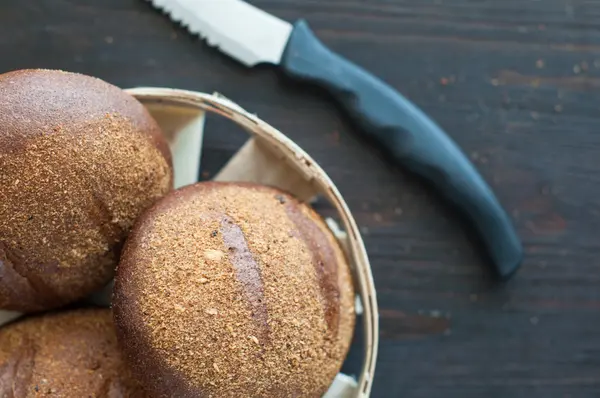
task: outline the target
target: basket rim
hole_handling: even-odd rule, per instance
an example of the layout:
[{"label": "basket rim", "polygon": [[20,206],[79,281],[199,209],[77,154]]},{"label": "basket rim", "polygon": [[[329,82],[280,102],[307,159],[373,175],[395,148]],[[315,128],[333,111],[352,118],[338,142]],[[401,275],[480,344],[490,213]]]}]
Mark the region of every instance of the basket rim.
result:
[{"label": "basket rim", "polygon": [[210,94],[201,92],[179,89],[156,87],[137,87],[124,90],[143,103],[160,103],[197,109],[216,113],[238,124],[254,136],[264,140],[292,158],[298,167],[314,181],[337,209],[348,235],[352,259],[355,266],[353,270],[364,309],[363,314],[363,328],[365,335],[364,355],[361,374],[358,380],[357,397],[368,397],[372,387],[377,358],[379,334],[379,319],[376,292],[369,260],[360,231],[350,210],[338,189],[324,170],[302,148],[280,131],[219,93]]}]

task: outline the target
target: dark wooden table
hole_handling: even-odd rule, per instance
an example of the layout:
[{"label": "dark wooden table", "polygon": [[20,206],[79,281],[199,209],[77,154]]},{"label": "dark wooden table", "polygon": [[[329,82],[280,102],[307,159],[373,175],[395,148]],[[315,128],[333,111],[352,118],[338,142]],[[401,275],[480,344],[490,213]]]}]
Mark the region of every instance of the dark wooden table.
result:
[{"label": "dark wooden table", "polygon": [[[526,249],[525,263],[515,278],[500,286],[490,277],[485,259],[458,217],[418,180],[381,159],[380,154],[356,135],[353,127],[321,92],[287,82],[269,67],[247,70],[187,34],[141,0],[0,0],[0,71],[31,67],[60,68],[94,75],[123,87],[146,85],[221,92],[282,130],[318,160],[342,191],[361,226],[372,263],[381,311],[381,345],[373,397],[600,397],[600,67],[600,1],[552,0],[253,0],[254,4],[290,21],[304,16],[327,45],[382,77],[415,102],[443,126],[474,161],[513,218]],[[244,134],[210,118],[203,160],[203,178],[209,178],[245,140]],[[346,367],[357,366],[360,357],[352,353]]]}]

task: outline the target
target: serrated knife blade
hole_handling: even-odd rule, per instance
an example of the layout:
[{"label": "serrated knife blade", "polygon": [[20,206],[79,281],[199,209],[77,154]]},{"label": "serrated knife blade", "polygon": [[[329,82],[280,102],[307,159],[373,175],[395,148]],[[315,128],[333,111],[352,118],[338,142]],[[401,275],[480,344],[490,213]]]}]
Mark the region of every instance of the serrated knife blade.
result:
[{"label": "serrated knife blade", "polygon": [[[217,47],[223,52],[233,57],[247,66],[253,66],[260,63],[279,63],[293,28],[291,24],[261,10],[245,2],[236,0],[151,0],[154,6],[169,14],[171,19],[184,25],[192,34],[197,34],[206,40],[209,45]],[[248,29],[248,23],[252,23],[252,29]]]},{"label": "serrated knife blade", "polygon": [[277,64],[284,74],[298,81],[314,84],[323,88],[342,106],[346,114],[371,141],[376,143],[388,158],[421,177],[473,224],[488,252],[497,275],[503,280],[512,276],[520,266],[523,255],[522,245],[509,217],[488,185],[468,158],[446,133],[430,118],[396,90],[377,77],[327,48],[314,34],[303,19],[292,25],[241,0],[151,0],[155,6],[169,14],[173,20],[184,25],[193,33],[205,37],[210,44],[248,66],[264,63]]}]

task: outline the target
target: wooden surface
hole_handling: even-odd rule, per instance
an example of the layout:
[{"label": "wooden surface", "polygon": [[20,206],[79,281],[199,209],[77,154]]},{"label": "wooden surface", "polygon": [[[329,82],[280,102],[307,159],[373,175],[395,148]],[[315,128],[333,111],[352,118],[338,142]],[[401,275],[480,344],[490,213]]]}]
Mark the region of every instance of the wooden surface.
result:
[{"label": "wooden surface", "polygon": [[[333,104],[317,90],[289,83],[270,67],[247,70],[186,34],[141,0],[0,0],[0,71],[33,67],[60,68],[98,76],[122,87],[163,86],[223,93],[288,134],[325,168],[345,196],[362,229],[372,263],[381,311],[380,357],[373,392],[373,397],[600,397],[600,200],[600,1],[552,0],[253,0],[254,4],[290,21],[304,16],[326,44],[388,81],[438,121],[474,161],[513,218],[527,250],[521,271],[505,285],[495,284],[480,253],[458,217],[417,180],[382,160],[377,152],[363,142]],[[226,123],[210,119],[203,160],[203,179],[213,175],[246,138]],[[359,362],[359,354],[352,352],[345,368],[351,372]]]}]

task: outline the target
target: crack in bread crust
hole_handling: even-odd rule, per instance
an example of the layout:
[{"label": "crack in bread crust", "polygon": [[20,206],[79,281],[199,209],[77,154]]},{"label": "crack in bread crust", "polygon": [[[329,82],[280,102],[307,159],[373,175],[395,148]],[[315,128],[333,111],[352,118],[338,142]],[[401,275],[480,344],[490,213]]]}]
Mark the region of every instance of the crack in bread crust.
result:
[{"label": "crack in bread crust", "polygon": [[235,270],[236,279],[241,285],[245,296],[251,310],[252,316],[260,333],[260,340],[264,343],[268,343],[270,339],[269,317],[265,299],[263,282],[260,268],[248,246],[246,239],[242,230],[230,217],[224,216],[221,221],[221,231],[225,245],[228,249],[228,258]]}]

